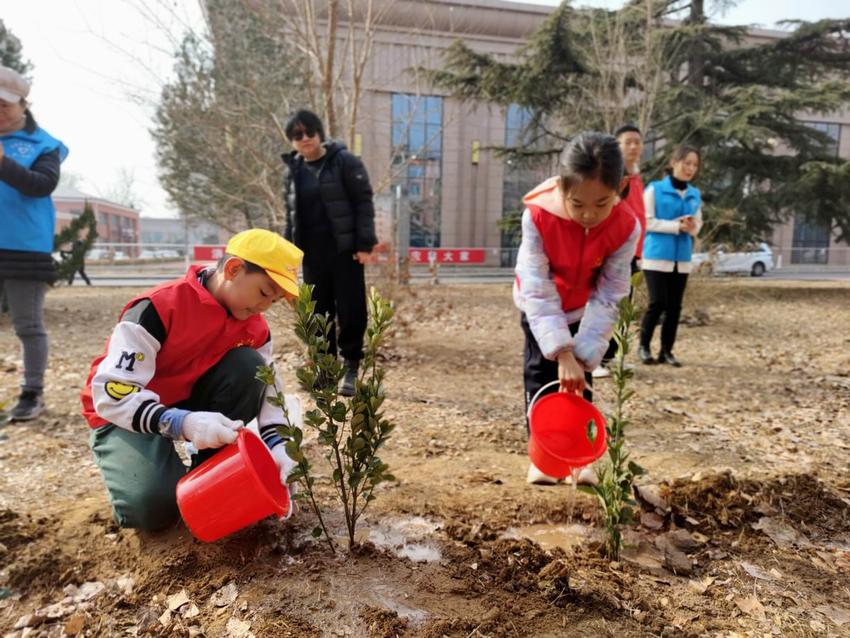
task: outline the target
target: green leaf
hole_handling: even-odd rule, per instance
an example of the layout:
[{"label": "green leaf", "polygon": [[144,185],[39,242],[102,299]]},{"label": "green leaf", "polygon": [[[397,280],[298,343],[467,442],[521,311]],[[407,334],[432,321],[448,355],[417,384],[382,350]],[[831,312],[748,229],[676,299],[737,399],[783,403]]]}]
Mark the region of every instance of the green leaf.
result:
[{"label": "green leaf", "polygon": [[646,470],[640,465],[633,461],[629,461],[628,466],[629,470],[633,476],[642,476],[646,474]]},{"label": "green leaf", "polygon": [[298,445],[295,441],[290,440],[285,443],[285,449],[287,454],[291,459],[297,463],[301,462],[304,458],[304,456],[300,449]]},{"label": "green leaf", "polygon": [[588,485],[577,485],[577,491],[594,496],[600,496],[600,490],[598,486]]},{"label": "green leaf", "polygon": [[588,423],[586,427],[586,436],[590,443],[594,443],[597,437],[597,426],[595,420],[591,419]]}]

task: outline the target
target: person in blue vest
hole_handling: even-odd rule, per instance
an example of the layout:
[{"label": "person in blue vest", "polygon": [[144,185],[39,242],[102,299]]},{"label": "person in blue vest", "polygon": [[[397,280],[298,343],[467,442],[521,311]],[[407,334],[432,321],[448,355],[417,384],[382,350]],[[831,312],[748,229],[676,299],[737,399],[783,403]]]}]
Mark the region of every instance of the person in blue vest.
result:
[{"label": "person in blue vest", "polygon": [[[649,305],[642,321],[638,355],[643,364],[663,363],[681,368],[681,363],[673,354],[683,298],[691,268],[693,243],[702,226],[701,193],[691,183],[699,171],[701,159],[698,149],[683,144],[674,150],[664,178],[649,185],[643,195],[646,217],[646,236],[644,244],[642,266],[649,294]],[[661,332],[661,348],[657,360],[651,354],[651,340],[663,313],[664,317]]]},{"label": "person in blue vest", "polygon": [[61,163],[68,154],[67,147],[39,127],[28,107],[29,82],[13,69],[0,66],[0,229],[0,286],[5,292],[14,328],[23,348],[24,378],[18,402],[10,411],[11,420],[22,421],[34,419],[44,410],[44,377],[48,356],[48,338],[43,321],[43,303],[48,285],[54,283],[57,277],[51,256],[54,241],[55,211],[51,196],[59,181]]}]

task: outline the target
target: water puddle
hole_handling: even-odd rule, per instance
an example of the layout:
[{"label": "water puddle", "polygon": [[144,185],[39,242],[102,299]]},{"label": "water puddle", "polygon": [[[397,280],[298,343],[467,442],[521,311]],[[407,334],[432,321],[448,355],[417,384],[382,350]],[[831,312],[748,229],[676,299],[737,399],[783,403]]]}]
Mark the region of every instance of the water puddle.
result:
[{"label": "water puddle", "polygon": [[[429,612],[420,608],[410,606],[398,601],[391,595],[389,588],[382,586],[374,586],[372,593],[373,597],[376,603],[389,610],[397,613],[399,617],[405,619],[414,626],[421,626],[429,617]],[[398,591],[391,592],[397,595]]]},{"label": "water puddle", "polygon": [[526,538],[533,541],[545,549],[551,549],[557,547],[569,551],[570,549],[600,536],[599,530],[587,525],[576,523],[568,524],[539,524],[515,528],[509,528],[504,537],[513,539]]},{"label": "water puddle", "polygon": [[399,557],[408,559],[415,562],[435,562],[441,560],[442,555],[438,546],[433,540],[433,536],[440,525],[422,517],[414,517],[405,519],[385,520],[380,523],[359,529],[356,534],[358,542],[370,542],[379,548],[387,550]]}]

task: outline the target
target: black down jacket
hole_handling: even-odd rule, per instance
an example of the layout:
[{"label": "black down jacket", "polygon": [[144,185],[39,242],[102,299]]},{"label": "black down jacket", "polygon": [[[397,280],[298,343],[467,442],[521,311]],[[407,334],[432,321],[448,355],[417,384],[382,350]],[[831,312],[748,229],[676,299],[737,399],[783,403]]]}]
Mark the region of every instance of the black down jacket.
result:
[{"label": "black down jacket", "polygon": [[[341,141],[332,140],[325,143],[326,152],[325,161],[318,175],[320,195],[331,226],[338,252],[370,252],[377,243],[374,221],[373,191],[363,162],[348,150]],[[285,219],[284,238],[303,248],[302,239],[299,234],[297,210],[298,206],[298,194],[295,185],[297,172],[303,169],[304,157],[293,151],[282,155],[285,166],[284,181],[286,214]]]}]

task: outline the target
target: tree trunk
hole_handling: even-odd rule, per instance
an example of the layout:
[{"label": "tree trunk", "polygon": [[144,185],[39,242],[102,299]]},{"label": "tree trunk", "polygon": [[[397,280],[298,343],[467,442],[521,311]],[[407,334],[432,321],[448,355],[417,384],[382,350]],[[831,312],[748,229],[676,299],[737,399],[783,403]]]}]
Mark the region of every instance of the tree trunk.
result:
[{"label": "tree trunk", "polygon": [[330,137],[337,137],[337,128],[334,99],[334,75],[335,53],[338,24],[338,0],[330,0],[328,4],[328,20],[327,51],[322,83],[324,106],[324,119],[327,126],[326,134]]},{"label": "tree trunk", "polygon": [[[694,39],[688,62],[688,80],[691,85],[699,89],[703,88],[705,63],[703,52],[703,41],[700,36],[699,38]],[[705,23],[704,0],[691,0],[690,14],[687,20],[688,23],[694,25],[701,25]]]}]

